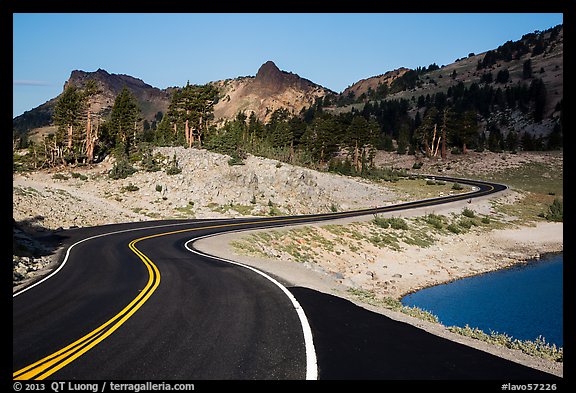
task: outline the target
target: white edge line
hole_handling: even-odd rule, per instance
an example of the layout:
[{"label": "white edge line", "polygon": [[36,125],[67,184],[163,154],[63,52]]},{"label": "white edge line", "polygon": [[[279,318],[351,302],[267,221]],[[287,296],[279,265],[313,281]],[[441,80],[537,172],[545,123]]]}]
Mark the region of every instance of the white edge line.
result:
[{"label": "white edge line", "polygon": [[[318,380],[318,373],[317,360],[312,333],[308,320],[302,307],[290,291],[283,285],[275,279],[267,274],[251,266],[234,261],[201,252],[193,248],[189,247],[189,243],[206,238],[220,235],[218,234],[212,234],[193,238],[189,240],[184,244],[185,248],[191,252],[204,257],[207,257],[243,267],[252,271],[264,277],[273,283],[282,290],[292,303],[296,311],[300,321],[304,337],[306,356],[306,380]],[[237,231],[226,231],[226,233],[246,231],[244,230],[239,230]]]},{"label": "white edge line", "polygon": [[[177,223],[169,224],[155,225],[144,227],[134,228],[104,233],[85,238],[80,240],[68,247],[64,259],[57,269],[42,279],[14,293],[13,294],[13,298],[39,285],[52,277],[58,273],[64,266],[67,263],[71,249],[75,246],[86,241],[105,236],[127,232],[142,230],[165,227],[166,226],[173,226],[188,225],[196,223],[194,222],[187,222],[185,223]],[[215,220],[205,220],[208,221],[217,221]]]}]

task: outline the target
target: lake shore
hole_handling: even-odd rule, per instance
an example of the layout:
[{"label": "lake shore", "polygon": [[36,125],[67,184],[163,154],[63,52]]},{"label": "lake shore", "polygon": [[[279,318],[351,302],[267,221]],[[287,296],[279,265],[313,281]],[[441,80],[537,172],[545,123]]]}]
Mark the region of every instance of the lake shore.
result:
[{"label": "lake shore", "polygon": [[[396,311],[362,301],[350,288],[355,288],[383,298],[390,297],[398,299],[406,294],[427,287],[520,264],[548,253],[563,251],[563,223],[539,222],[538,223],[488,231],[473,231],[455,236],[442,236],[430,247],[409,246],[400,251],[374,247],[368,244],[363,245],[364,257],[351,253],[336,255],[317,249],[320,263],[299,263],[278,251],[275,257],[264,257],[240,253],[234,244],[250,236],[247,232],[229,233],[203,239],[195,242],[194,247],[206,253],[226,259],[234,260],[259,269],[279,278],[286,286],[304,287],[345,298],[367,309],[410,324],[437,335],[558,376],[563,376],[563,364],[527,355],[519,351],[496,346],[451,332],[444,326],[418,319]],[[487,200],[479,200],[468,204],[457,203],[435,209],[435,214],[450,214],[466,206],[478,211],[486,210]],[[329,224],[348,225],[358,225],[369,222],[373,217],[367,216],[361,218],[338,220]],[[413,217],[427,213],[421,209],[404,213],[404,217]],[[317,230],[326,232],[323,224],[311,225]],[[281,243],[287,239],[282,237],[274,241]],[[267,230],[259,230],[252,233],[261,233]]]}]

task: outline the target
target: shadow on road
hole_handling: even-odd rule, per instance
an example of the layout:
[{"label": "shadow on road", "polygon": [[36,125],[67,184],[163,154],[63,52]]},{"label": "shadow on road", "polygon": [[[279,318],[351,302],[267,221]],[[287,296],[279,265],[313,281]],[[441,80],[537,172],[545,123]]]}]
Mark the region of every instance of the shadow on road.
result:
[{"label": "shadow on road", "polygon": [[300,287],[292,287],[290,290],[302,306],[309,320],[313,334],[318,363],[319,379],[360,380],[520,380],[542,380],[559,379],[557,376],[524,366],[461,344],[436,336],[413,326],[364,309],[345,299]]}]

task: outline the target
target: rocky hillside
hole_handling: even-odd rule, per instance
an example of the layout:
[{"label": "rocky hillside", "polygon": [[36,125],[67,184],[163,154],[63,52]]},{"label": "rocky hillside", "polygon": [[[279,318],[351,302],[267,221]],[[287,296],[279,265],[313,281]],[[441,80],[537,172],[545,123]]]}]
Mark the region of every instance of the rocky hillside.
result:
[{"label": "rocky hillside", "polygon": [[[142,120],[153,121],[156,114],[160,111],[166,113],[170,100],[170,94],[168,90],[162,90],[147,84],[141,80],[128,75],[116,74],[111,74],[99,68],[96,72],[89,72],[77,70],[72,71],[69,79],[64,83],[63,90],[68,86],[73,85],[82,89],[88,80],[95,80],[100,93],[93,97],[93,110],[98,117],[103,118],[107,116],[111,110],[116,97],[124,87],[128,88],[135,97],[142,112]],[[16,136],[30,133],[30,135],[47,133],[56,131],[51,118],[59,95],[43,104],[13,119],[13,131]]]},{"label": "rocky hillside", "polygon": [[[364,208],[386,204],[397,199],[397,195],[384,185],[372,183],[366,180],[319,172],[269,159],[248,156],[243,165],[228,165],[230,157],[204,150],[175,147],[162,147],[155,150],[156,157],[162,164],[162,169],[154,172],[141,170],[124,179],[113,180],[109,178],[108,173],[114,162],[109,158],[91,167],[77,168],[61,168],[57,170],[15,174],[13,181],[13,218],[19,223],[51,229],[74,226],[79,227],[121,222],[168,218],[210,218],[255,215],[305,214]],[[175,156],[182,172],[169,175],[165,170]]]},{"label": "rocky hillside", "polygon": [[380,86],[386,85],[388,88],[397,79],[403,76],[410,69],[403,67],[392,71],[389,71],[383,74],[363,79],[346,88],[341,94],[346,97],[352,94],[355,97],[361,97],[363,94],[368,95],[370,91],[377,92]]},{"label": "rocky hillside", "polygon": [[242,112],[248,115],[252,112],[262,121],[267,121],[271,115],[276,109],[285,108],[294,114],[298,114],[302,108],[311,106],[317,98],[333,92],[295,74],[280,70],[272,61],[268,61],[260,67],[255,77],[238,78],[215,82],[214,83],[221,91],[221,99],[214,107],[214,115],[217,122],[221,122],[235,117],[238,112]]},{"label": "rocky hillside", "polygon": [[136,99],[142,112],[142,118],[151,121],[159,110],[164,113],[167,111],[170,98],[169,91],[156,88],[132,76],[120,74],[111,74],[104,70],[99,69],[94,72],[88,72],[76,70],[72,72],[70,78],[64,85],[64,90],[69,85],[74,85],[83,88],[88,80],[94,80],[102,92],[95,97],[93,107],[96,113],[105,116],[111,109],[114,103],[115,99],[124,87],[128,88],[132,93]]}]

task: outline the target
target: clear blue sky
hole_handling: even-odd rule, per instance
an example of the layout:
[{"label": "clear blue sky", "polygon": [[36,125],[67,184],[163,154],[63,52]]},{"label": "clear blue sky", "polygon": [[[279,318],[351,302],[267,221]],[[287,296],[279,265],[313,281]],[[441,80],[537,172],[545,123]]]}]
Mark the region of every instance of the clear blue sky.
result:
[{"label": "clear blue sky", "polygon": [[445,65],[472,52],[479,53],[495,48],[509,40],[518,40],[524,34],[549,28],[564,22],[562,13],[449,13],[445,14],[427,13],[399,13],[257,14],[120,14],[24,13],[13,15],[13,117],[34,108],[61,93],[64,84],[72,70],[94,71],[101,68],[111,73],[128,74],[156,87],[182,86],[187,83],[202,84],[216,80],[256,74],[259,67],[268,60],[273,60],[280,69],[292,72],[339,93],[356,81],[402,67],[414,68],[431,64]]}]

